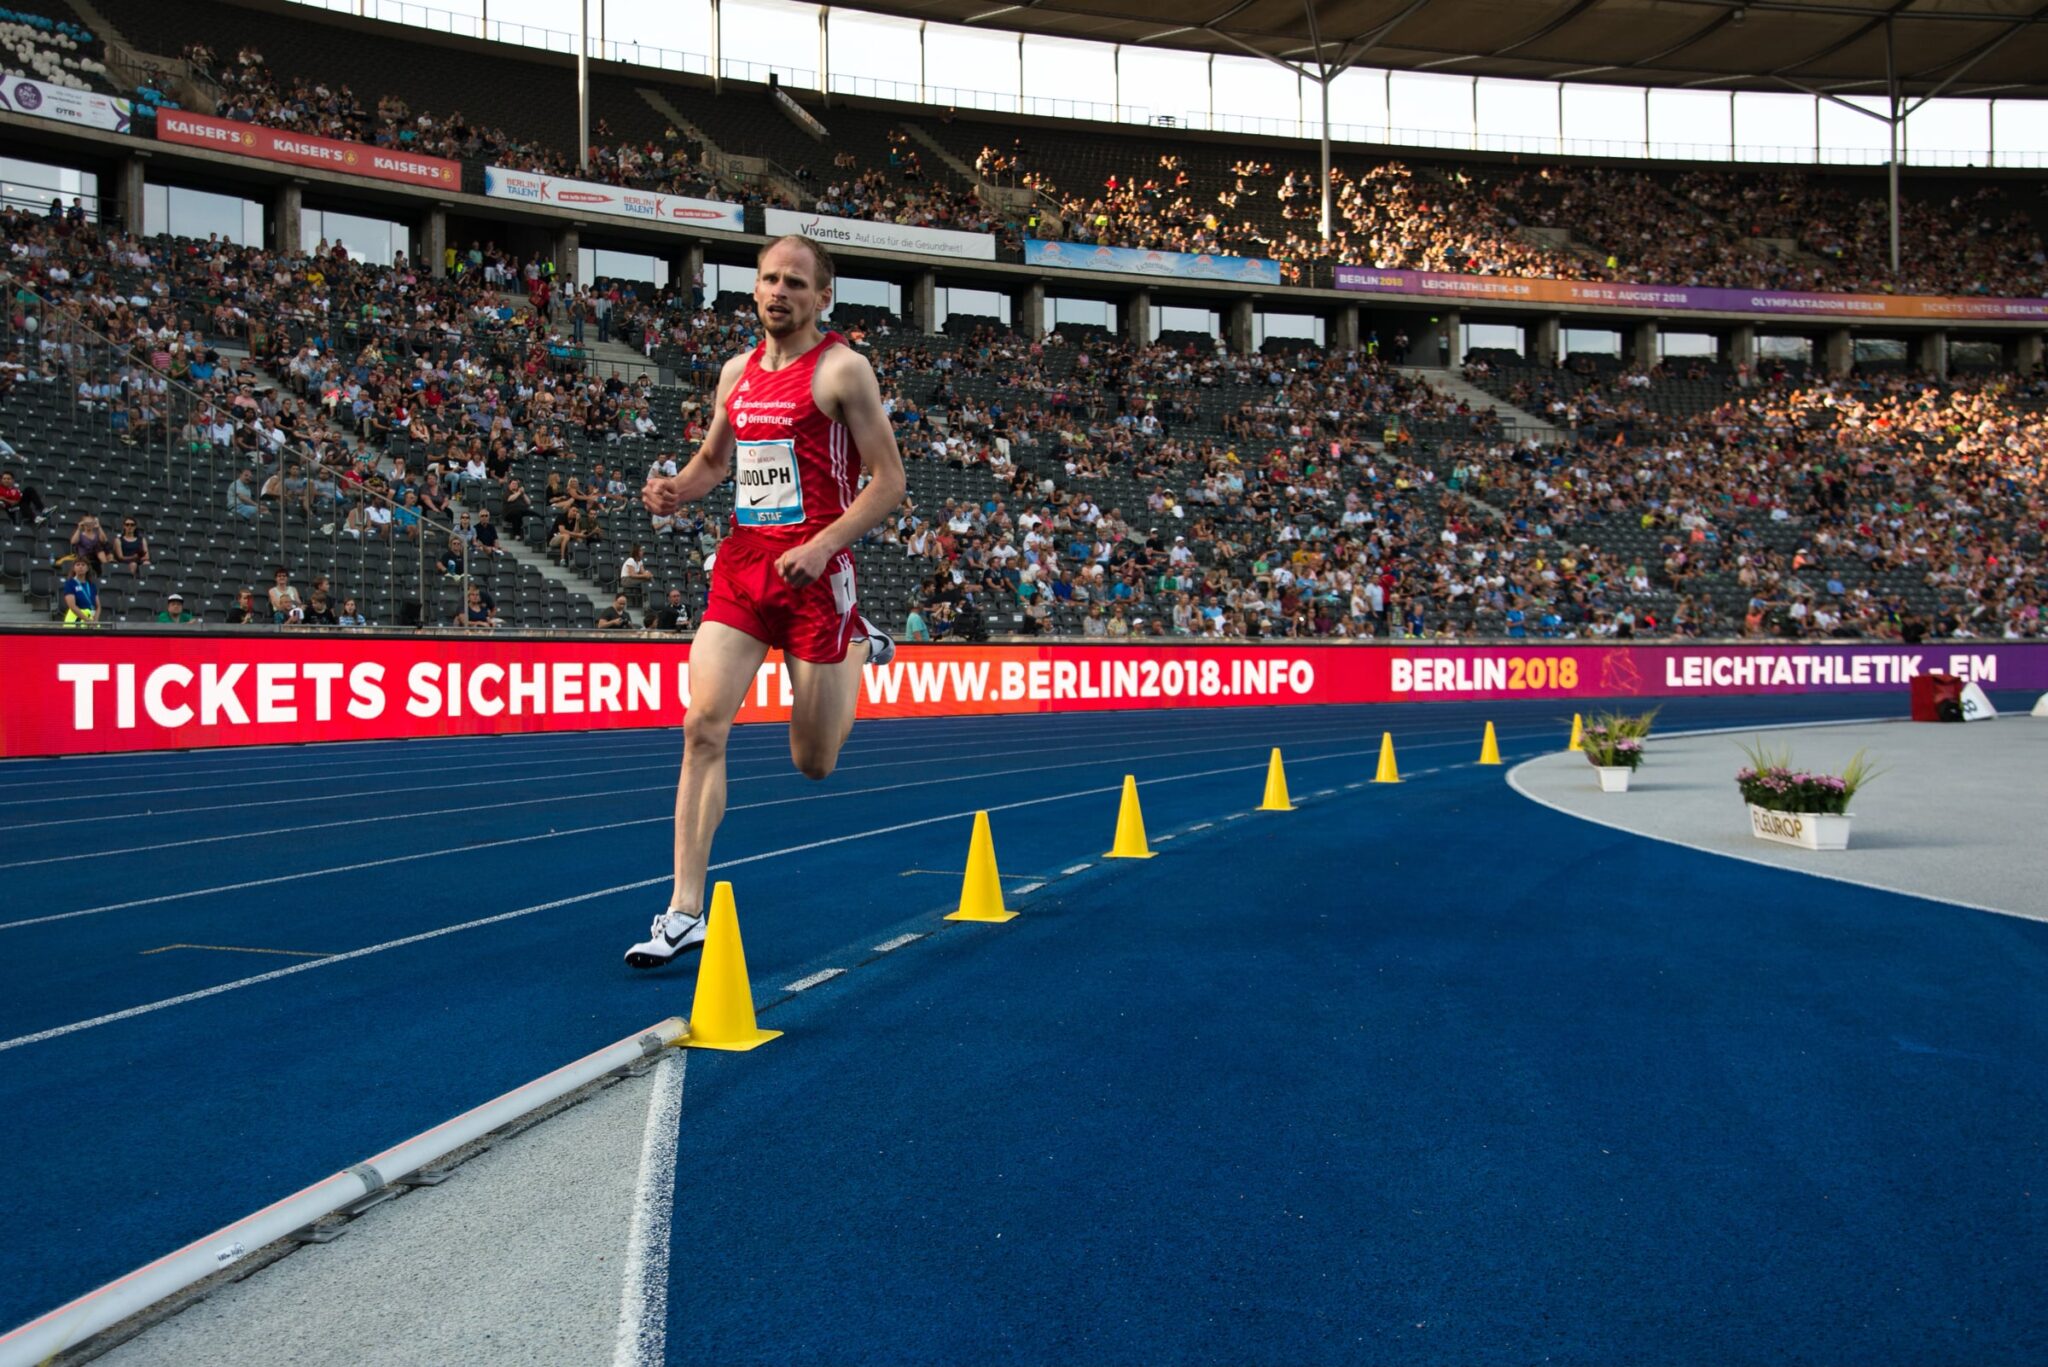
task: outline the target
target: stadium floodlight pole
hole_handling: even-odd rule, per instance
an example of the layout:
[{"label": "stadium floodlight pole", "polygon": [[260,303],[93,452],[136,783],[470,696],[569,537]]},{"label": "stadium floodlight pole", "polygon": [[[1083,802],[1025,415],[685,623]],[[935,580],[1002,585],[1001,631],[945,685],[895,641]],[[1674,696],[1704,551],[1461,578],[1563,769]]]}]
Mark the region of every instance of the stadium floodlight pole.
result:
[{"label": "stadium floodlight pole", "polygon": [[578,128],[579,139],[578,164],[580,170],[587,173],[589,168],[589,91],[588,68],[589,32],[589,0],[579,0],[579,24],[576,72]]}]

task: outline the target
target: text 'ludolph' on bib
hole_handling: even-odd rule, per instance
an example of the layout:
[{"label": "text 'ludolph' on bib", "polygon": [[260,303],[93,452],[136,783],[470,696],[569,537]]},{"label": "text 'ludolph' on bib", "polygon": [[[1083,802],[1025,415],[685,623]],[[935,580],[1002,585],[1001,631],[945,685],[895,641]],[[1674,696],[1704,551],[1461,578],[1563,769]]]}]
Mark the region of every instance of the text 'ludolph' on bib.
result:
[{"label": "text 'ludolph' on bib", "polygon": [[740,441],[736,443],[735,519],[738,525],[762,527],[795,525],[804,522],[803,496],[793,440],[787,439],[759,441]]}]

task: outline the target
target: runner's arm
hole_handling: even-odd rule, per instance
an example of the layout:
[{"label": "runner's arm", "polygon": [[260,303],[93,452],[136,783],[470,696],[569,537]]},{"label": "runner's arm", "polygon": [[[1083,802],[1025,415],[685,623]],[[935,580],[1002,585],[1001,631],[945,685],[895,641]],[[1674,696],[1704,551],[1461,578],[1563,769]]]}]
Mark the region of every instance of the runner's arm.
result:
[{"label": "runner's arm", "polygon": [[713,415],[704,437],[690,461],[673,477],[650,478],[643,487],[642,503],[651,512],[664,515],[673,514],[681,504],[701,499],[725,480],[729,473],[735,446],[724,403],[730,390],[744,369],[746,358],[742,355],[729,360],[722,371],[713,408]]},{"label": "runner's arm", "polygon": [[836,347],[826,360],[829,368],[823,377],[826,395],[861,458],[868,482],[843,514],[806,545],[821,548],[826,558],[850,545],[892,515],[903,500],[907,483],[901,456],[870,362],[849,347]]}]

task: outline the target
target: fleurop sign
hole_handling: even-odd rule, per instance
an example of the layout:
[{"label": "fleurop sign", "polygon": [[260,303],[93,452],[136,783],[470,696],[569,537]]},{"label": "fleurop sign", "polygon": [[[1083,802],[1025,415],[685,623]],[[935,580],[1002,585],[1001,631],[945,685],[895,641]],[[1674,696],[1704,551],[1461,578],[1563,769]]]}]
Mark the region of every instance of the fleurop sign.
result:
[{"label": "fleurop sign", "polygon": [[1918,319],[2048,321],[2048,300],[1960,296],[1900,296],[1581,281],[1507,276],[1482,276],[1337,265],[1333,282],[1338,290],[1518,304],[1577,304],[1624,310],[1725,312],[1810,318],[1866,319]]},{"label": "fleurop sign", "polygon": [[260,159],[452,191],[461,189],[461,166],[452,160],[366,144],[276,129],[165,108],[158,113],[157,124],[158,140]]},{"label": "fleurop sign", "polygon": [[1279,262],[1269,259],[1130,248],[1031,239],[1024,242],[1026,264],[1044,267],[1251,283],[1276,286],[1282,283]]},{"label": "fleurop sign", "polygon": [[831,246],[847,246],[960,259],[991,261],[995,259],[995,238],[990,234],[892,224],[771,208],[765,209],[765,227],[769,236],[801,235]]},{"label": "fleurop sign", "polygon": [[[0,757],[527,732],[564,732],[679,725],[690,699],[689,646],[676,641],[353,637],[334,635],[111,635],[51,632],[0,635]],[[1903,714],[1908,681],[1922,672],[1945,672],[1994,688],[2048,690],[2048,644],[1897,646],[1596,646],[1533,644],[1495,647],[1247,646],[903,646],[891,666],[865,670],[861,715],[880,717],[1530,698],[1588,701],[1642,697],[1821,692],[1895,693]],[[770,657],[741,709],[741,722],[788,720],[790,682],[777,657]]]},{"label": "fleurop sign", "polygon": [[741,232],[744,226],[742,205],[632,189],[628,187],[575,180],[491,166],[485,168],[485,194],[489,197],[557,207],[588,213],[722,232]]}]

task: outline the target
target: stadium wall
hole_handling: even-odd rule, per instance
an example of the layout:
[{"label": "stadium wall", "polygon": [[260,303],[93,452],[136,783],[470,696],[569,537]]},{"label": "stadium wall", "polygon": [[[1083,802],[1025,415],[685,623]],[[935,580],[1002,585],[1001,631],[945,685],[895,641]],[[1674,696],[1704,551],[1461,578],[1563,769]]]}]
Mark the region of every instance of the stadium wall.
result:
[{"label": "stadium wall", "polygon": [[[594,731],[680,725],[688,697],[688,643],[652,639],[87,633],[52,630],[0,635],[0,758],[517,733]],[[1454,646],[1353,644],[903,646],[891,667],[867,670],[862,716],[903,717],[1171,708],[1548,698],[1573,703],[1660,697],[1841,692],[1898,694],[1920,673],[1943,672],[1994,688],[2048,690],[2048,643],[1587,645],[1533,642],[1523,645]],[[739,714],[742,722],[780,722],[789,716],[787,677],[773,654]]]}]

